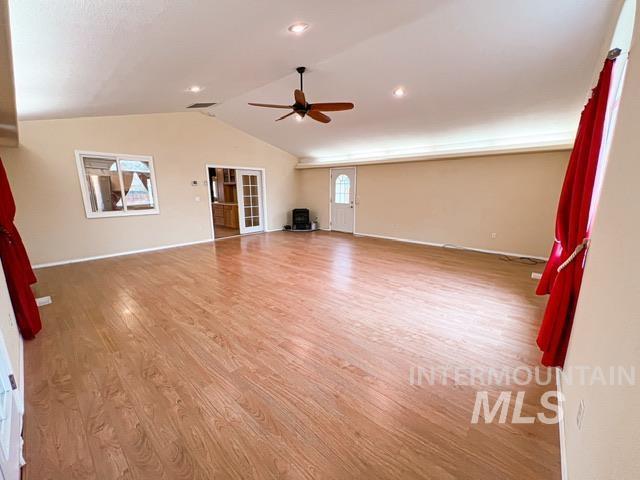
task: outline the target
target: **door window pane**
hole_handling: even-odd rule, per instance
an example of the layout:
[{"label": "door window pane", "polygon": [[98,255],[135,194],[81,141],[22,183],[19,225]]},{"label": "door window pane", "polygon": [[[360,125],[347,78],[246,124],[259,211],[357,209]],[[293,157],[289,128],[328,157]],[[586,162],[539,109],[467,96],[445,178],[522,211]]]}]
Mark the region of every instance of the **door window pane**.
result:
[{"label": "door window pane", "polygon": [[341,173],[336,179],[335,184],[335,193],[334,202],[337,204],[348,204],[350,201],[350,180],[348,176]]}]

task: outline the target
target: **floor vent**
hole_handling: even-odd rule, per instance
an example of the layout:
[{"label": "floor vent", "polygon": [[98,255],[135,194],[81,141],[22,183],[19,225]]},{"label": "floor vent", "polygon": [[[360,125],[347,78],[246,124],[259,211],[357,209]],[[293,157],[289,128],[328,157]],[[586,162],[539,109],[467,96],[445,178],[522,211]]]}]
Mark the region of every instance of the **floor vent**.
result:
[{"label": "floor vent", "polygon": [[201,108],[207,108],[217,104],[215,103],[217,102],[206,102],[202,103],[195,103],[186,107],[187,108],[192,109],[192,108],[196,109]]}]

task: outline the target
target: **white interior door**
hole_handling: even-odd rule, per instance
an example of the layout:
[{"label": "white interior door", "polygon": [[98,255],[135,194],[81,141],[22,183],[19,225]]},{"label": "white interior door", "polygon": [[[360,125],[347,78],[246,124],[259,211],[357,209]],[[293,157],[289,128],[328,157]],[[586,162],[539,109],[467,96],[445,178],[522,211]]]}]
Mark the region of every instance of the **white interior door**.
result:
[{"label": "white interior door", "polygon": [[240,233],[243,234],[264,231],[264,217],[262,183],[262,172],[259,170],[240,170],[239,168],[236,172],[236,179],[238,191],[238,201],[239,213]]},{"label": "white interior door", "polygon": [[354,229],[354,225],[355,211],[354,207],[356,186],[355,183],[356,177],[355,168],[339,168],[331,169],[331,230],[353,233]]},{"label": "white interior door", "polygon": [[19,369],[19,342],[22,341],[18,333],[12,306],[1,264],[0,265],[0,466],[1,478],[5,480],[19,480],[22,454],[22,441],[21,434],[22,428],[23,400],[21,388],[22,384],[22,375]]}]

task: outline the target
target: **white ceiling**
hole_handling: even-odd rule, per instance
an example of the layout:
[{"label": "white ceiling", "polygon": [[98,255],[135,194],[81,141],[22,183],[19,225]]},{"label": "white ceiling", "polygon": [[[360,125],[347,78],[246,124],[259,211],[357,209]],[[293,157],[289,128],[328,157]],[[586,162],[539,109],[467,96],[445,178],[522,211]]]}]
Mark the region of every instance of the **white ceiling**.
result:
[{"label": "white ceiling", "polygon": [[[572,135],[622,0],[275,0],[147,0],[10,0],[18,113],[24,119],[180,111],[195,101],[221,102],[209,110],[219,118],[300,157],[318,158],[369,154],[509,139],[553,139]],[[293,68],[306,64],[305,91],[309,101],[354,101],[354,111],[332,113],[333,123],[323,125],[309,120],[299,123],[292,118],[274,123],[281,111],[248,107],[246,102],[292,103],[292,92],[299,82]],[[288,33],[285,27],[299,19],[312,25],[301,37]],[[409,95],[401,100],[390,95],[396,85],[405,85]],[[205,91],[194,95],[185,91],[190,84],[204,85]]]}]

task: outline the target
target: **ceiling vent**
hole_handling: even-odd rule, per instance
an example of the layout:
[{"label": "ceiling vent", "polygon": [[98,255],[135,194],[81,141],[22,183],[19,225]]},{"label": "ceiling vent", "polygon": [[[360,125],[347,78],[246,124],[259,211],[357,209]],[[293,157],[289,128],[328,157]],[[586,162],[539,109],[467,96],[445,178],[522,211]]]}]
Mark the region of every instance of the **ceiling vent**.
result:
[{"label": "ceiling vent", "polygon": [[192,109],[207,108],[217,104],[215,103],[217,102],[205,102],[201,103],[195,103],[186,107],[187,108]]}]

